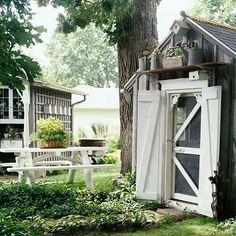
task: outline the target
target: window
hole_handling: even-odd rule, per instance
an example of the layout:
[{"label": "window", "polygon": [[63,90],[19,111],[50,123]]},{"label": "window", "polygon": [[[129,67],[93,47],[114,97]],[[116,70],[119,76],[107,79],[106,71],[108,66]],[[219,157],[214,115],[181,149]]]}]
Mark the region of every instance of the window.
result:
[{"label": "window", "polygon": [[12,90],[6,87],[1,87],[0,90],[0,117],[1,123],[23,123],[24,115],[24,108],[22,100],[17,90]]}]

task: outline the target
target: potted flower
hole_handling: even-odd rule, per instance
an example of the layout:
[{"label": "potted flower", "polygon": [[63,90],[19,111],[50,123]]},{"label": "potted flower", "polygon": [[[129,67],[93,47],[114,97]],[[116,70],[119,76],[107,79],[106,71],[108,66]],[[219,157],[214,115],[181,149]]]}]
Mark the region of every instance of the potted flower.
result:
[{"label": "potted flower", "polygon": [[31,135],[30,140],[33,141],[37,141],[37,146],[41,148],[54,148],[67,147],[69,144],[71,137],[71,132],[69,131],[64,131],[63,129],[63,125],[62,121],[51,116],[47,119],[41,119],[36,122],[37,130],[37,132]]},{"label": "potted flower", "polygon": [[14,139],[16,134],[16,130],[13,126],[9,125],[6,127],[6,129],[4,133],[4,138],[6,139],[10,139],[8,138]]},{"label": "potted flower", "polygon": [[164,56],[163,61],[163,68],[180,67],[184,65],[186,65],[186,60],[184,56],[182,48],[178,46],[174,47],[172,47],[168,48]]}]

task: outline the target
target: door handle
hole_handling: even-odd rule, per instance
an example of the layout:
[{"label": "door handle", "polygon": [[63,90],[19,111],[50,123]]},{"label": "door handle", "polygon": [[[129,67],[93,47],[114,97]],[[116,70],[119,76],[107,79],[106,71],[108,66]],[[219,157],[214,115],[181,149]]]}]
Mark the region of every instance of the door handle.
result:
[{"label": "door handle", "polygon": [[170,139],[167,139],[168,142],[170,142],[174,143],[174,141]]},{"label": "door handle", "polygon": [[185,151],[185,149],[177,148],[173,149],[177,152],[182,153],[186,152]]}]

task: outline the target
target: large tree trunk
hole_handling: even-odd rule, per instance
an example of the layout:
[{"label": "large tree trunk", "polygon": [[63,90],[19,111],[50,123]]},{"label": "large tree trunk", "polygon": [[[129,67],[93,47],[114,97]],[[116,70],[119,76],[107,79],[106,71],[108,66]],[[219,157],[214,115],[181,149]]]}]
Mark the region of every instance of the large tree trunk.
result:
[{"label": "large tree trunk", "polygon": [[[119,86],[121,90],[125,84],[138,68],[138,56],[146,49],[152,50],[156,47],[158,42],[157,31],[156,6],[156,0],[134,0],[134,4],[135,10],[134,15],[129,25],[125,30],[126,36],[120,39],[118,43],[118,54],[119,76]],[[123,174],[131,171],[132,161],[132,96],[130,96],[130,99],[125,98],[124,94],[120,92],[120,112],[121,134],[121,141],[122,145],[121,154],[121,173]]]}]

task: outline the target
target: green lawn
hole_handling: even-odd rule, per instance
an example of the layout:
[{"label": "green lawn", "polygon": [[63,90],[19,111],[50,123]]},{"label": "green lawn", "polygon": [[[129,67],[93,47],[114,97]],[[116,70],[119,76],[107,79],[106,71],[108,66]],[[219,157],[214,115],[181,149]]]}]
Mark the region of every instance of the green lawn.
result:
[{"label": "green lawn", "polygon": [[[115,168],[107,169],[97,169],[93,171],[93,175],[92,175],[94,183],[94,187],[101,190],[108,191],[113,189],[114,187],[112,184],[112,178],[119,175],[120,171],[120,161],[116,166]],[[61,183],[67,183],[68,171],[63,171],[62,174],[55,175],[51,176],[47,176],[43,178],[38,178],[36,179],[36,183],[54,184]],[[84,187],[86,186],[84,176],[84,171],[82,170],[76,170],[74,185],[79,187],[80,188]],[[0,182],[4,185],[8,185],[12,183],[17,183],[17,180],[18,182],[17,176],[8,175],[4,175],[6,176],[1,176]],[[120,154],[120,151],[117,151],[113,153],[109,153],[108,155],[114,156],[119,158]]]},{"label": "green lawn", "polygon": [[[112,184],[112,178],[119,175],[120,171],[120,161],[116,166],[115,168],[96,169],[94,170],[92,175],[95,189],[99,189],[103,191],[108,191],[113,189],[114,187]],[[66,183],[67,179],[67,172],[69,171],[65,171],[64,170],[65,174],[63,174],[52,176],[47,176],[43,178],[40,178],[35,181],[38,183],[53,183],[51,184],[60,183]],[[76,170],[75,178],[74,181],[74,185],[75,185],[81,188],[86,186],[84,176],[84,171],[82,170]],[[108,155],[115,156],[119,158],[120,154],[120,150],[116,152]]]}]

